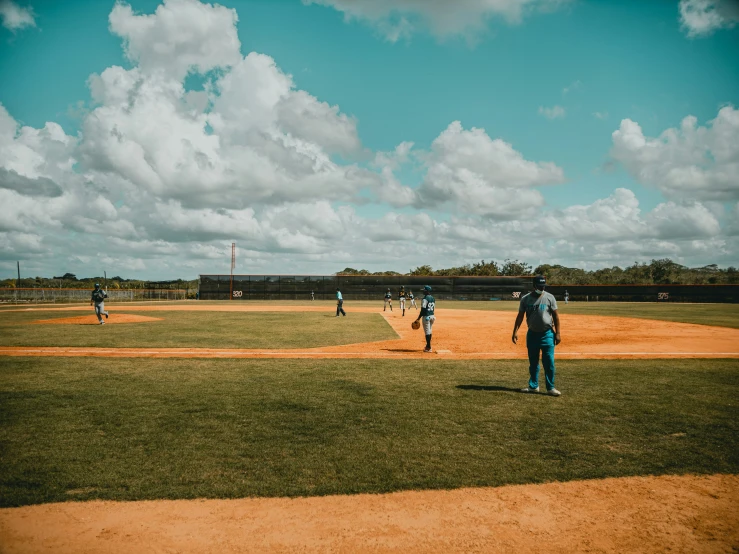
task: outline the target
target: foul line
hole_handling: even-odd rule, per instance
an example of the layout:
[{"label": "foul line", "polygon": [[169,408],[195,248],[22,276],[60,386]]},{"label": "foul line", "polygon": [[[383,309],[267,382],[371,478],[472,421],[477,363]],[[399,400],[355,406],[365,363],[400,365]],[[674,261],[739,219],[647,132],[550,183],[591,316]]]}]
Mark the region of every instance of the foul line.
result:
[{"label": "foul line", "polygon": [[[211,350],[207,349],[173,350],[76,348],[54,347],[0,348],[0,356],[28,356],[36,354],[45,354],[61,356],[73,356],[144,357],[150,356],[169,357],[278,357],[282,358],[301,357],[332,358],[346,356],[373,358],[391,357],[402,358],[429,357],[429,353],[422,352],[421,350],[409,352],[371,351],[277,351],[265,350]],[[561,352],[556,355],[561,358],[574,357],[611,357],[615,358],[632,357],[660,357],[664,358],[685,357],[739,357],[739,352]],[[496,352],[453,352],[445,350],[431,352],[442,357],[461,358],[482,358],[513,359],[526,358],[526,353]]]}]

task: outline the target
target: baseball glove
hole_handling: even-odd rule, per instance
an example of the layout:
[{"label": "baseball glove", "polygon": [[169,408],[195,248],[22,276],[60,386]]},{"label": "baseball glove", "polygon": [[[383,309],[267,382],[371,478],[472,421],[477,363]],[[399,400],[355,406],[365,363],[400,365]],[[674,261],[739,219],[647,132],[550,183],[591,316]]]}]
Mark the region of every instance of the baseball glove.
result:
[{"label": "baseball glove", "polygon": [[413,328],[411,329],[418,330],[420,327],[420,323],[418,320],[414,320],[411,326]]}]

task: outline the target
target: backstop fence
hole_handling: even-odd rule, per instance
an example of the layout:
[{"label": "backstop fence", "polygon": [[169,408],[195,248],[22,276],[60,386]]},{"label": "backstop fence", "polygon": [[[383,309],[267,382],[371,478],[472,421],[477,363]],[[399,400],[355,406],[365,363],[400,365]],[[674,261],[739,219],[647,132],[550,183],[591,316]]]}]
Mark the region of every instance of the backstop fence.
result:
[{"label": "backstop fence", "polygon": [[[39,288],[0,288],[0,303],[8,304],[35,303],[69,303],[90,302],[92,289]],[[188,296],[194,298],[195,291],[184,289],[107,289],[108,301],[119,302],[185,300]]]},{"label": "backstop fence", "polygon": [[[395,300],[400,286],[420,297],[423,285],[431,285],[434,298],[442,300],[516,300],[531,289],[531,276],[508,277],[412,276],[346,276],[342,275],[320,276],[270,275],[199,275],[199,299],[207,300],[310,300],[312,292],[315,299],[333,299],[338,287],[346,300],[381,299],[389,287]],[[581,285],[561,286],[546,287],[558,300],[562,300],[566,290],[571,301],[643,301],[676,302],[739,302],[739,285]]]}]

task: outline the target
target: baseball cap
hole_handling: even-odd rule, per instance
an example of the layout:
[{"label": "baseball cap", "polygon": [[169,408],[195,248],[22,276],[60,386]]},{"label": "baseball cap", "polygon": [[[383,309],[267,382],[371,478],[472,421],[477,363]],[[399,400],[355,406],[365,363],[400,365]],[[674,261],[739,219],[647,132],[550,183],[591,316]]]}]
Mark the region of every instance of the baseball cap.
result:
[{"label": "baseball cap", "polygon": [[538,275],[533,278],[533,284],[534,288],[541,290],[545,289],[546,283],[546,278],[542,275]]},{"label": "baseball cap", "polygon": [[95,288],[100,288],[100,284],[98,283],[96,283],[94,284]]},{"label": "baseball cap", "polygon": [[425,287],[424,285],[424,290],[430,292],[431,292],[432,288],[428,285],[426,285]]}]

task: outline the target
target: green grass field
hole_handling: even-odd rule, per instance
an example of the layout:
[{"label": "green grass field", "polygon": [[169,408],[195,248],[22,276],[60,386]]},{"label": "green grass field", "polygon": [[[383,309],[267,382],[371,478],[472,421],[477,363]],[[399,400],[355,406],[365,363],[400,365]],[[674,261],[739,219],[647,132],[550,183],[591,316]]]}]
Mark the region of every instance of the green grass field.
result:
[{"label": "green grass field", "polygon": [[123,347],[162,347],[239,348],[267,349],[272,348],[307,348],[394,339],[398,335],[379,314],[355,313],[337,319],[334,312],[248,312],[164,311],[136,312],[117,309],[111,312],[113,318],[120,314],[130,313],[163,319],[160,321],[122,325],[36,325],[30,323],[35,320],[74,317],[87,312],[53,311],[13,312],[0,315],[0,346],[61,346],[118,348]]},{"label": "green grass field", "polygon": [[[321,495],[495,485],[652,474],[739,472],[739,360],[558,360],[557,386],[564,394],[559,398],[518,393],[528,378],[525,361],[372,360],[41,358],[0,357],[0,506],[11,506],[69,500]],[[83,312],[4,312],[0,318],[0,345],[140,347],[190,346],[260,348],[317,346],[393,338],[395,334],[379,314],[351,314],[338,320],[328,313],[139,312],[164,321],[144,324],[111,326],[30,325],[36,319],[76,316]],[[726,306],[675,305],[627,305],[595,304],[562,307],[566,311],[613,315],[623,306],[630,317],[646,317],[659,308],[660,319],[680,317],[700,324]],[[515,309],[515,303],[447,303],[438,308]]]},{"label": "green grass field", "polygon": [[529,483],[647,474],[735,472],[739,470],[739,419],[737,413],[739,366],[738,360],[560,361],[558,384],[564,396],[557,398],[515,392],[527,381],[525,364],[513,361],[459,362],[340,360],[184,360],[55,358],[4,358],[0,360],[0,501],[3,506],[98,498],[122,500],[172,498],[315,495]]}]

